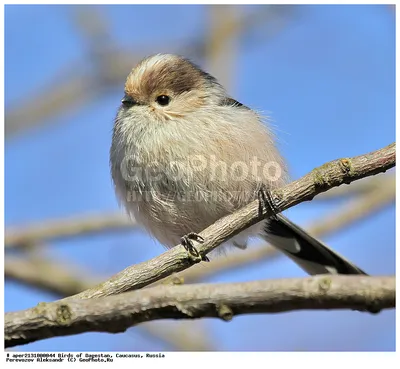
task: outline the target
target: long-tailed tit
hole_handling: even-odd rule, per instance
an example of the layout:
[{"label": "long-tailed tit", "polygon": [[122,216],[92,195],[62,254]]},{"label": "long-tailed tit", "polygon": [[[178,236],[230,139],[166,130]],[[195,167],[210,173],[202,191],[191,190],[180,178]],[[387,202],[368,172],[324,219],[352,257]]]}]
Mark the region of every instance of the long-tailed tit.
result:
[{"label": "long-tailed tit", "polygon": [[[269,191],[286,183],[288,179],[284,161],[276,148],[273,135],[256,112],[230,97],[216,79],[185,58],[168,54],[158,54],[142,60],[128,75],[125,86],[125,94],[115,120],[110,155],[111,172],[117,195],[129,213],[140,223],[161,243],[170,248],[182,242],[189,248],[191,238],[220,218],[240,208],[259,197],[260,191]],[[342,274],[365,274],[362,270],[311,236],[279,213],[274,217],[251,227],[230,240],[231,245],[244,249],[250,236],[258,234],[291,258],[309,274],[337,273]]]}]

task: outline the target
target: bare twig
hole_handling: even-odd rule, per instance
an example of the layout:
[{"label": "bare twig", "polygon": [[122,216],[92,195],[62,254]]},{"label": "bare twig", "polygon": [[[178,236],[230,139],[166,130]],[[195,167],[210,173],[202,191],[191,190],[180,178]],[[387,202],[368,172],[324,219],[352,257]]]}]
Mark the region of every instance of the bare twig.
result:
[{"label": "bare twig", "polygon": [[[361,156],[336,160],[319,167],[300,179],[270,193],[278,210],[282,211],[303,201],[311,200],[315,196],[333,187],[375,174],[384,172],[395,165],[395,144],[393,143],[382,149]],[[191,257],[182,246],[179,245],[157,257],[150,260],[127,268],[101,284],[74,296],[69,297],[68,299],[78,298],[85,299],[117,294],[134,289],[138,289],[170,275],[188,268],[201,261],[201,257]],[[204,256],[221,244],[250,226],[262,220],[271,215],[271,209],[260,209],[260,203],[256,200],[234,213],[219,220],[205,230],[200,234],[206,241],[198,247],[199,253]]]},{"label": "bare twig", "polygon": [[71,63],[72,65],[59,72],[45,90],[36,89],[27,100],[23,109],[18,108],[18,101],[11,106],[6,106],[5,129],[5,137],[13,135],[27,129],[44,124],[46,122],[46,118],[50,117],[59,112],[67,107],[71,111],[85,105],[91,99],[93,82],[88,78],[86,74],[81,72],[84,69],[80,63]]},{"label": "bare twig", "polygon": [[41,255],[40,257],[27,259],[10,255],[5,258],[4,268],[5,278],[22,282],[26,284],[52,292],[62,296],[67,296],[78,293],[93,286],[98,280],[98,278],[90,277],[76,266],[64,263],[57,262],[56,260],[50,260]]},{"label": "bare twig", "polygon": [[208,20],[208,32],[207,39],[205,43],[205,53],[208,68],[217,78],[228,91],[232,91],[232,84],[235,67],[238,37],[240,35],[243,24],[243,16],[240,16],[237,5],[216,5],[212,4],[207,6]]},{"label": "bare twig", "polygon": [[[101,94],[121,85],[131,69],[136,64],[145,56],[157,52],[167,51],[203,59],[206,47],[203,38],[190,40],[184,43],[184,47],[180,48],[170,44],[151,45],[139,51],[133,52],[125,51],[110,37],[103,17],[95,7],[90,7],[89,23],[80,29],[92,47],[89,51],[90,56],[96,55],[95,64],[89,68],[84,61],[73,61],[70,66],[64,70],[60,70],[41,91],[36,90],[26,98],[23,109],[18,102],[6,107],[5,136],[9,137],[30,128],[49,123],[51,118],[57,115],[77,109],[96,98]],[[293,6],[268,6],[260,9],[240,19],[242,30],[248,30],[262,23],[275,23],[270,20],[277,20],[280,25],[283,19],[289,15]],[[224,39],[228,42],[230,34],[233,36],[237,34],[227,29],[227,33]],[[232,23],[230,27],[238,27],[237,23]],[[84,22],[88,22],[87,16]],[[136,49],[132,45],[132,50]],[[270,30],[269,35],[273,34]]]},{"label": "bare twig", "polygon": [[133,230],[136,225],[134,221],[130,219],[124,214],[117,213],[113,214],[90,215],[50,221],[44,221],[39,224],[26,227],[8,227],[5,236],[5,243],[6,247],[24,247],[36,244],[49,239],[59,239],[69,237],[85,235],[101,232],[105,232],[125,230]]},{"label": "bare twig", "polygon": [[340,198],[360,196],[367,195],[372,191],[377,189],[384,188],[387,186],[391,187],[395,180],[395,176],[388,174],[384,176],[372,177],[363,179],[354,183],[350,186],[344,186],[335,188],[330,191],[326,192],[316,199],[324,201],[331,200],[336,200]]},{"label": "bare twig", "polygon": [[116,333],[125,331],[129,327],[147,321],[159,319],[195,319],[205,317],[215,317],[228,321],[238,314],[271,313],[308,309],[346,309],[365,310],[373,312],[395,307],[395,277],[337,276],[320,276],[298,279],[271,280],[231,284],[203,284],[183,286],[161,286],[93,300],[74,300],[40,304],[34,308],[5,314],[5,347],[24,344],[46,338],[95,331]]},{"label": "bare twig", "polygon": [[370,215],[375,213],[379,209],[384,207],[395,202],[396,192],[394,177],[390,182],[385,185],[372,190],[368,193],[357,198],[347,203],[341,208],[330,214],[330,215],[326,220],[315,221],[307,228],[311,234],[318,235],[325,234],[330,234],[340,229],[341,230]]},{"label": "bare twig", "polygon": [[171,346],[178,351],[215,351],[215,341],[211,335],[210,332],[204,324],[204,321],[198,321],[196,322],[184,320],[178,321],[180,322],[163,320],[161,321],[156,321],[146,322],[138,327],[143,333],[151,335],[154,338],[159,339]]}]

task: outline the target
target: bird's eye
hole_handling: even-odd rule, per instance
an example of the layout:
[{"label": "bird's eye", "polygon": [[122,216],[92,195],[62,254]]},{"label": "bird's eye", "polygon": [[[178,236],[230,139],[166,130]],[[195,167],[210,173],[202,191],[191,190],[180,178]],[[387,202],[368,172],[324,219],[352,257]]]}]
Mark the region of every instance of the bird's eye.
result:
[{"label": "bird's eye", "polygon": [[159,105],[164,106],[168,105],[170,101],[170,97],[166,95],[161,95],[156,98],[156,101]]}]

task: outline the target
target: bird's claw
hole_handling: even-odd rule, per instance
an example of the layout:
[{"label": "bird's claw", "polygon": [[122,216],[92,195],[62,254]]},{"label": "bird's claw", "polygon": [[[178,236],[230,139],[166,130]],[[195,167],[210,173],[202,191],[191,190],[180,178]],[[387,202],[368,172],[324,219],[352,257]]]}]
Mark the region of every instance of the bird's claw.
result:
[{"label": "bird's claw", "polygon": [[278,210],[272,197],[270,190],[268,190],[263,186],[262,186],[258,193],[259,207],[259,213],[262,214],[264,207],[267,211],[269,208],[272,212],[270,218],[277,219],[276,213],[277,215],[278,211]]},{"label": "bird's claw", "polygon": [[191,232],[181,237],[181,243],[190,255],[195,257],[196,258],[200,257],[202,259],[201,260],[209,262],[210,261],[208,257],[206,255],[202,256],[195,247],[192,241],[193,240],[199,243],[204,243],[204,238],[197,234],[198,233]]}]

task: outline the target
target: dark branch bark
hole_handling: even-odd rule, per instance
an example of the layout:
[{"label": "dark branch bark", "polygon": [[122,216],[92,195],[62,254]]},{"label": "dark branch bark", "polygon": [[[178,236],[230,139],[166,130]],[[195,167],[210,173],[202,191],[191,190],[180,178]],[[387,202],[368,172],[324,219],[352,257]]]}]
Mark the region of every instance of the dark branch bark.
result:
[{"label": "dark branch bark", "polygon": [[308,309],[350,309],[374,312],[395,307],[395,277],[339,276],[323,276],[295,279],[272,280],[230,284],[204,284],[176,286],[160,286],[92,300],[80,300],[58,301],[51,303],[41,303],[37,307],[22,311],[5,313],[5,346],[10,347],[56,336],[62,336],[92,331],[118,333],[142,322],[160,319],[194,319],[206,317],[215,317],[228,321],[239,314],[272,313]]}]

